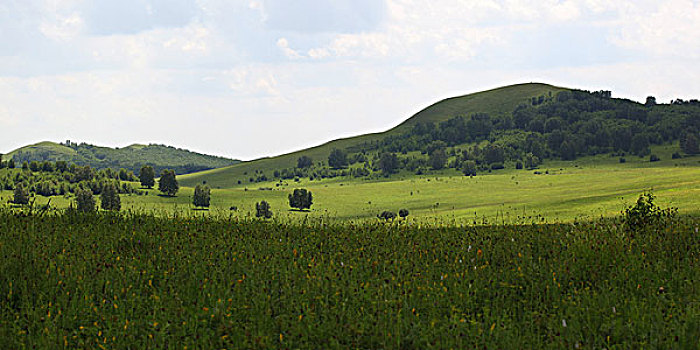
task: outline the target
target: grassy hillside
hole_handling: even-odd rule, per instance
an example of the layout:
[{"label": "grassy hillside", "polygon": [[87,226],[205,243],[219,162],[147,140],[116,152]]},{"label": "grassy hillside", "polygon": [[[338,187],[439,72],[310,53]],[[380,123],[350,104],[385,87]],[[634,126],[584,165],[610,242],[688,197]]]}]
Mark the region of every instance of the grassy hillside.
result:
[{"label": "grassy hillside", "polygon": [[234,187],[240,179],[243,183],[258,170],[269,174],[275,170],[296,166],[297,159],[302,156],[310,156],[315,162],[322,161],[327,161],[327,157],[334,148],[346,149],[363,144],[380,140],[388,136],[400,134],[420,122],[441,122],[459,115],[482,112],[498,115],[512,112],[514,108],[521,104],[529,102],[532,97],[547,96],[566,89],[545,84],[532,83],[509,86],[468,95],[446,99],[427,107],[396,127],[382,133],[377,133],[336,140],[319,146],[275,157],[239,163],[232,166],[201,172],[178,178],[183,186],[193,186],[204,181],[214,187],[225,188]]},{"label": "grassy hillside", "polygon": [[228,166],[239,162],[237,161],[221,157],[211,156],[169,146],[152,144],[148,145],[136,144],[121,148],[100,147],[83,143],[79,144],[66,142],[67,143],[41,142],[17,149],[2,157],[6,160],[13,159],[19,164],[25,161],[64,161],[81,165],[88,165],[97,169],[111,168],[116,170],[123,168],[138,173],[141,166],[148,164],[154,167],[157,173],[162,169],[168,168],[175,169],[176,173],[183,174],[209,169]]},{"label": "grassy hillside", "polygon": [[[264,200],[270,203],[277,220],[296,222],[308,218],[313,220],[354,221],[373,221],[382,210],[398,211],[404,207],[410,211],[409,221],[424,223],[436,222],[464,224],[481,223],[517,223],[537,221],[560,222],[616,216],[640,194],[652,188],[660,205],[677,207],[682,214],[700,215],[700,156],[672,159],[671,154],[676,145],[652,148],[662,161],[649,162],[647,158],[630,157],[625,164],[620,164],[617,157],[602,155],[582,158],[573,162],[548,161],[535,171],[504,169],[471,178],[460,175],[452,169],[429,175],[399,174],[388,179],[365,180],[348,178],[290,181],[250,184],[234,188],[212,190],[210,211],[194,211],[192,204],[193,188],[182,187],[175,198],[157,196],[157,190],[148,190],[148,195],[122,195],[123,208],[167,213],[182,212],[185,216],[216,215],[243,217],[254,215],[255,203]],[[286,196],[296,188],[305,188],[313,192],[314,200],[313,210],[305,212],[290,211]],[[51,205],[59,208],[67,207],[74,198],[61,196],[52,198]],[[0,202],[4,203],[12,198],[12,191],[0,191]],[[37,205],[45,204],[49,198],[37,197]],[[229,210],[233,206],[237,207],[236,211]]]}]

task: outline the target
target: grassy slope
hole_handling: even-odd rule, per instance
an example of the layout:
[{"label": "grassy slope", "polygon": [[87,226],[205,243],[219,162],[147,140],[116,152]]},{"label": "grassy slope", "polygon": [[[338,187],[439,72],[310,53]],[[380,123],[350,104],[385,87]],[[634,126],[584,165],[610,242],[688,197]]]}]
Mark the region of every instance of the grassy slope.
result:
[{"label": "grassy slope", "polygon": [[[506,169],[471,178],[458,175],[454,170],[446,170],[442,175],[418,176],[407,174],[386,180],[370,181],[337,178],[320,181],[285,182],[280,188],[274,183],[253,184],[250,188],[213,189],[212,194],[212,208],[208,211],[193,211],[191,203],[193,190],[189,187],[183,187],[175,198],[159,197],[154,189],[146,196],[122,196],[123,209],[153,210],[169,212],[182,211],[189,215],[233,215],[241,217],[253,215],[255,203],[264,200],[270,202],[277,218],[283,220],[300,220],[307,216],[313,219],[370,220],[383,210],[409,209],[412,220],[419,222],[439,221],[447,224],[454,219],[457,223],[490,222],[525,222],[540,221],[543,217],[548,221],[572,221],[578,218],[614,217],[625,207],[632,204],[643,191],[653,189],[660,205],[678,207],[683,214],[700,215],[700,155],[672,161],[670,154],[677,148],[670,146],[654,147],[654,152],[662,158],[661,162],[649,163],[646,158],[629,157],[626,164],[619,164],[617,158],[606,156],[586,157],[573,162],[558,161],[545,163],[538,171],[544,174],[536,175],[533,171]],[[301,187],[311,190],[314,196],[313,211],[303,213],[289,210],[287,195],[295,188]],[[61,207],[68,206],[71,199],[53,197],[51,204]],[[0,202],[6,202],[12,195],[12,191],[1,191]],[[36,204],[44,204],[48,199],[40,196]],[[228,209],[234,205],[240,209],[234,213]],[[258,190],[270,186],[273,190]]]},{"label": "grassy slope", "polygon": [[137,172],[144,163],[154,164],[158,167],[171,167],[176,168],[191,164],[212,168],[227,166],[239,161],[201,154],[182,149],[160,145],[147,145],[135,144],[121,148],[115,148],[96,146],[84,147],[79,145],[78,150],[56,143],[46,141],[16,149],[3,156],[3,159],[9,159],[18,153],[36,155],[29,158],[38,160],[47,159],[54,161],[63,160],[79,164],[86,164],[97,168],[110,167],[123,167]]},{"label": "grassy slope", "polygon": [[77,155],[77,152],[71,148],[65,146],[60,144],[48,141],[45,141],[34,144],[25,146],[14,150],[3,156],[3,160],[8,160],[14,156],[18,152],[43,152],[49,153],[56,157],[73,157]]},{"label": "grassy slope", "polygon": [[509,86],[459,97],[450,98],[436,103],[426,108],[396,127],[383,133],[369,134],[350,138],[335,140],[319,146],[271,158],[267,158],[241,163],[228,167],[191,174],[178,178],[183,186],[193,186],[205,181],[211,186],[217,188],[228,188],[235,187],[238,180],[245,181],[259,169],[270,176],[272,171],[296,166],[297,159],[303,155],[309,156],[316,161],[326,160],[333,148],[345,149],[356,145],[381,139],[386,136],[396,134],[411,128],[415,124],[419,122],[439,122],[460,115],[478,112],[485,112],[494,115],[512,112],[517,105],[528,102],[533,97],[554,93],[564,89],[550,85],[530,83]]}]

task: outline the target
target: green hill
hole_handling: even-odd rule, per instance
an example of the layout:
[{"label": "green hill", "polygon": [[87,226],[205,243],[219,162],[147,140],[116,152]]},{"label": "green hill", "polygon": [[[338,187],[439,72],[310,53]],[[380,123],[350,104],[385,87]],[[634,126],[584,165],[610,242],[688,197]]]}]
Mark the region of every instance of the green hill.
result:
[{"label": "green hill", "polygon": [[73,142],[57,143],[46,141],[16,149],[3,156],[4,160],[14,159],[16,163],[20,164],[25,161],[63,161],[80,165],[88,165],[97,169],[111,168],[116,170],[123,168],[138,173],[142,165],[152,165],[158,174],[163,169],[173,169],[179,174],[184,174],[221,167],[229,166],[240,161],[214,156],[206,155],[170,146],[152,144],[146,145],[136,144],[121,148],[115,148],[96,146],[84,143],[77,144]]},{"label": "green hill", "polygon": [[424,109],[397,126],[385,132],[364,135],[331,141],[322,145],[280,156],[239,163],[232,166],[200,172],[177,178],[183,186],[192,186],[206,181],[209,185],[222,188],[233,187],[237,185],[238,181],[245,182],[257,172],[269,174],[276,170],[293,167],[297,165],[297,159],[302,156],[310,156],[315,162],[327,160],[330,153],[334,148],[346,150],[352,150],[361,145],[380,141],[389,136],[399,135],[419,123],[438,123],[460,115],[475,113],[488,113],[495,116],[509,114],[519,105],[530,102],[533,97],[550,96],[566,89],[545,84],[535,83],[508,86],[486,91],[442,100]]}]

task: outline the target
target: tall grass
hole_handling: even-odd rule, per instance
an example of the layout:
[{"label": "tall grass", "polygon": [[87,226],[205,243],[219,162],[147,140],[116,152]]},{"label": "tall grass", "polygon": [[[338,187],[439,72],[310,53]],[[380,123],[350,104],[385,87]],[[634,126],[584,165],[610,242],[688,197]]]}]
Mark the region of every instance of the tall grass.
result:
[{"label": "tall grass", "polygon": [[80,215],[70,212],[37,217],[0,210],[0,337],[4,348],[208,348],[562,348],[566,347],[603,348],[666,348],[699,347],[700,334],[700,239],[698,218],[686,217],[632,233],[617,220],[566,224],[438,227],[398,224],[330,224],[322,222],[295,224],[247,219],[182,216],[158,217],[142,213]]}]

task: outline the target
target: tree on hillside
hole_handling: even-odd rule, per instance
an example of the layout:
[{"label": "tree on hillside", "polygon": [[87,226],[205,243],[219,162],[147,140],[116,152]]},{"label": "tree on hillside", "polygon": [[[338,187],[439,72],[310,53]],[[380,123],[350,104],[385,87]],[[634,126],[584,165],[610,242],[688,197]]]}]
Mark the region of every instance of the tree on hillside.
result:
[{"label": "tree on hillside", "polygon": [[643,156],[648,154],[651,152],[650,149],[649,139],[646,134],[637,134],[632,137],[630,147],[630,151],[635,154],[639,156]]},{"label": "tree on hillside", "polygon": [[16,167],[15,161],[12,157],[8,162],[8,168],[13,169]]},{"label": "tree on hillside", "polygon": [[653,96],[648,96],[646,99],[645,106],[647,107],[651,107],[657,104],[656,98]]},{"label": "tree on hillside", "polygon": [[300,157],[299,157],[297,161],[297,168],[303,169],[304,168],[308,168],[312,166],[313,165],[313,161],[311,157],[305,155]]},{"label": "tree on hillside", "polygon": [[328,158],[328,163],[330,167],[337,169],[347,166],[348,162],[347,158],[347,154],[343,151],[339,149],[333,149],[330,154]]},{"label": "tree on hillside", "polygon": [[269,203],[263,200],[262,202],[256,203],[256,217],[260,218],[261,217],[268,219],[272,217],[273,215]]},{"label": "tree on hillside", "polygon": [[689,154],[696,154],[700,153],[699,141],[697,137],[692,133],[687,133],[680,139],[680,146],[684,153]]},{"label": "tree on hillside", "polygon": [[465,176],[476,176],[477,174],[477,166],[475,161],[471,160],[467,160],[462,163],[462,171]]},{"label": "tree on hillside", "polygon": [[86,165],[81,167],[79,166],[75,168],[74,174],[75,178],[75,182],[86,181],[91,181],[95,176],[95,171],[90,166]]},{"label": "tree on hillside", "polygon": [[148,188],[152,188],[155,184],[155,172],[152,166],[148,165],[144,165],[140,170],[139,175],[140,182],[142,187]]},{"label": "tree on hillside", "polygon": [[431,166],[434,170],[438,170],[444,168],[445,164],[447,161],[447,155],[444,149],[445,148],[438,148],[431,152],[429,158],[429,162]]},{"label": "tree on hillside", "polygon": [[379,168],[383,171],[386,176],[393,173],[397,170],[399,166],[399,162],[396,154],[387,152],[383,153],[379,161]]},{"label": "tree on hillside", "polygon": [[14,190],[13,203],[16,204],[25,205],[29,203],[29,194],[27,189],[25,189],[22,183],[18,183],[15,188]]},{"label": "tree on hillside", "polygon": [[76,191],[76,200],[77,210],[81,212],[93,212],[95,209],[95,200],[92,191],[88,189],[89,190],[78,188]]},{"label": "tree on hillside", "polygon": [[175,195],[179,190],[179,185],[176,179],[176,176],[174,170],[168,170],[166,169],[161,172],[161,175],[159,181],[159,191],[171,197]]},{"label": "tree on hillside", "polygon": [[311,191],[304,189],[295,189],[292,194],[289,194],[288,198],[290,207],[299,209],[300,210],[309,209],[313,203],[313,197]]},{"label": "tree on hillside", "polygon": [[193,203],[196,207],[204,207],[208,208],[210,205],[210,190],[209,186],[203,185],[197,185],[194,190]]},{"label": "tree on hillside", "polygon": [[119,211],[121,208],[120,196],[114,183],[109,182],[104,185],[100,194],[101,200],[101,205],[102,209],[106,210],[115,211]]}]

